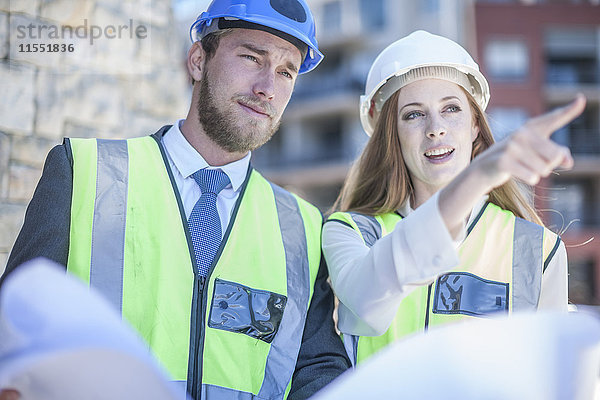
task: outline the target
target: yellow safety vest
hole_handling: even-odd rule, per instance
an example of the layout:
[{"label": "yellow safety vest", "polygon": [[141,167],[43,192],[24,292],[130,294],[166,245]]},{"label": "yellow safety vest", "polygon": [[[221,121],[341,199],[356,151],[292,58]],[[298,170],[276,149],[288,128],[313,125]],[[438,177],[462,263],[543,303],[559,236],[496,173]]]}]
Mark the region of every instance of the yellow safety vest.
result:
[{"label": "yellow safety vest", "polygon": [[[551,231],[531,222],[521,219],[491,203],[487,203],[467,229],[467,236],[458,249],[460,263],[453,270],[438,277],[433,284],[419,287],[401,301],[394,319],[389,328],[383,335],[375,337],[344,335],[345,345],[352,360],[356,363],[364,360],[394,341],[406,335],[425,330],[430,326],[476,317],[480,317],[499,312],[510,313],[514,310],[533,310],[537,308],[541,287],[542,274],[560,244],[560,238]],[[358,213],[338,212],[330,215],[329,220],[340,221],[356,230],[369,248],[375,241],[391,232],[402,217],[396,213],[388,213],[372,217]]]},{"label": "yellow safety vest", "polygon": [[139,333],[175,380],[180,382],[196,398],[262,398],[283,399],[289,390],[302,337],[307,312],[320,262],[320,232],[322,216],[315,207],[266,180],[257,172],[250,168],[218,253],[206,279],[195,276],[193,249],[182,204],[159,138],[155,136],[124,140],[69,139],[73,162],[73,190],[68,270],[101,291]]}]

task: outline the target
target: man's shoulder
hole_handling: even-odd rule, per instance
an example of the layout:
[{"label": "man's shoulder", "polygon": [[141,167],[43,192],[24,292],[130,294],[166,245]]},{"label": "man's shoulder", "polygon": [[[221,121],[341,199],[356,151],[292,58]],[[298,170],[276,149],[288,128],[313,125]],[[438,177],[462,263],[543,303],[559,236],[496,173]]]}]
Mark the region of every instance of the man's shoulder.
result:
[{"label": "man's shoulder", "polygon": [[71,149],[67,141],[66,141],[61,144],[56,145],[50,149],[47,155],[44,168],[45,172],[50,172],[62,166],[71,166],[72,160],[72,156]]}]

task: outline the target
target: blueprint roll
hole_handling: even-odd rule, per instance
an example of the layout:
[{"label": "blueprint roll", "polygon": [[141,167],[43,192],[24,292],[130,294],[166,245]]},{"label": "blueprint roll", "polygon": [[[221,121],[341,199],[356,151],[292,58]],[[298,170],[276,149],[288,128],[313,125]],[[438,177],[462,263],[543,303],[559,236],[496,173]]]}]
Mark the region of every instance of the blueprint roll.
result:
[{"label": "blueprint roll", "polygon": [[561,400],[565,399],[584,400],[600,399],[598,384],[600,364],[600,321],[597,316],[587,312],[559,313],[540,312],[533,314],[514,314],[510,317],[476,319],[432,329],[426,334],[417,334],[395,343],[343,375],[310,400],[359,399],[393,399],[397,398],[416,399],[507,400]]},{"label": "blueprint roll", "polygon": [[14,389],[20,392],[22,400],[141,399],[165,400],[186,399],[185,393],[177,390],[142,341],[103,297],[77,279],[66,274],[64,268],[45,259],[37,259],[24,264],[8,276],[0,291],[0,389]]}]

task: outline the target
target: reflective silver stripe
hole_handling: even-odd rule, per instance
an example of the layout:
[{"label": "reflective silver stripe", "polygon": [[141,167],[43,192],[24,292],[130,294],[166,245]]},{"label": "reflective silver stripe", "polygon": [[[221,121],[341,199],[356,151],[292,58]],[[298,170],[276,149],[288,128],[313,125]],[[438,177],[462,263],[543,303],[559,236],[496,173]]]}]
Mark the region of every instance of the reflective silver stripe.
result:
[{"label": "reflective silver stripe", "polygon": [[90,285],[100,290],[107,299],[121,312],[122,306],[122,297],[126,215],[128,176],[128,157],[127,142],[123,140],[107,140],[97,139],[97,169],[96,192],[93,220],[91,252],[90,279]]},{"label": "reflective silver stripe", "polygon": [[515,222],[513,242],[513,266],[512,291],[513,311],[517,311],[536,310],[541,289],[543,250],[543,236],[544,228],[538,225],[520,218],[515,218]]},{"label": "reflective silver stripe", "polygon": [[218,386],[203,384],[201,391],[201,399],[207,399],[230,400],[251,400],[256,397],[251,393],[239,391],[232,389]]},{"label": "reflective silver stripe", "polygon": [[[351,212],[348,213],[357,225],[365,243],[368,247],[372,247],[378,239],[382,238],[382,230],[381,226],[374,216],[367,215]],[[344,335],[344,346],[354,368],[357,364],[359,336],[349,335]]]},{"label": "reflective silver stripe", "polygon": [[366,245],[371,248],[377,240],[382,237],[382,232],[381,227],[375,217],[351,212],[350,211],[350,215],[357,225],[362,235]]},{"label": "reflective silver stripe", "polygon": [[272,188],[275,196],[275,200],[286,259],[287,293],[288,300],[278,332],[271,344],[265,368],[265,376],[258,397],[272,399],[283,398],[288,385],[291,380],[300,348],[309,301],[310,287],[310,275],[307,245],[304,224],[297,200],[290,193],[271,183]]},{"label": "reflective silver stripe", "polygon": [[353,367],[355,367],[357,363],[357,351],[359,336],[352,335],[348,334],[343,334],[343,341],[346,352],[351,362]]}]

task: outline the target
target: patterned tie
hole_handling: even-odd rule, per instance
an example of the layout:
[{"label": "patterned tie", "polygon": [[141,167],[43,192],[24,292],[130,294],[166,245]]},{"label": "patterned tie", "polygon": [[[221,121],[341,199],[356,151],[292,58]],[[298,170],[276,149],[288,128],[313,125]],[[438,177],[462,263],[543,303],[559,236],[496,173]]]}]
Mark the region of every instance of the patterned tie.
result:
[{"label": "patterned tie", "polygon": [[197,270],[199,275],[205,277],[208,273],[210,266],[219,248],[222,237],[222,232],[220,220],[216,205],[217,197],[220,191],[230,183],[228,176],[222,170],[206,169],[202,169],[192,174],[192,176],[201,189],[202,194],[193,209],[188,220],[188,224],[193,244],[196,261]]}]

